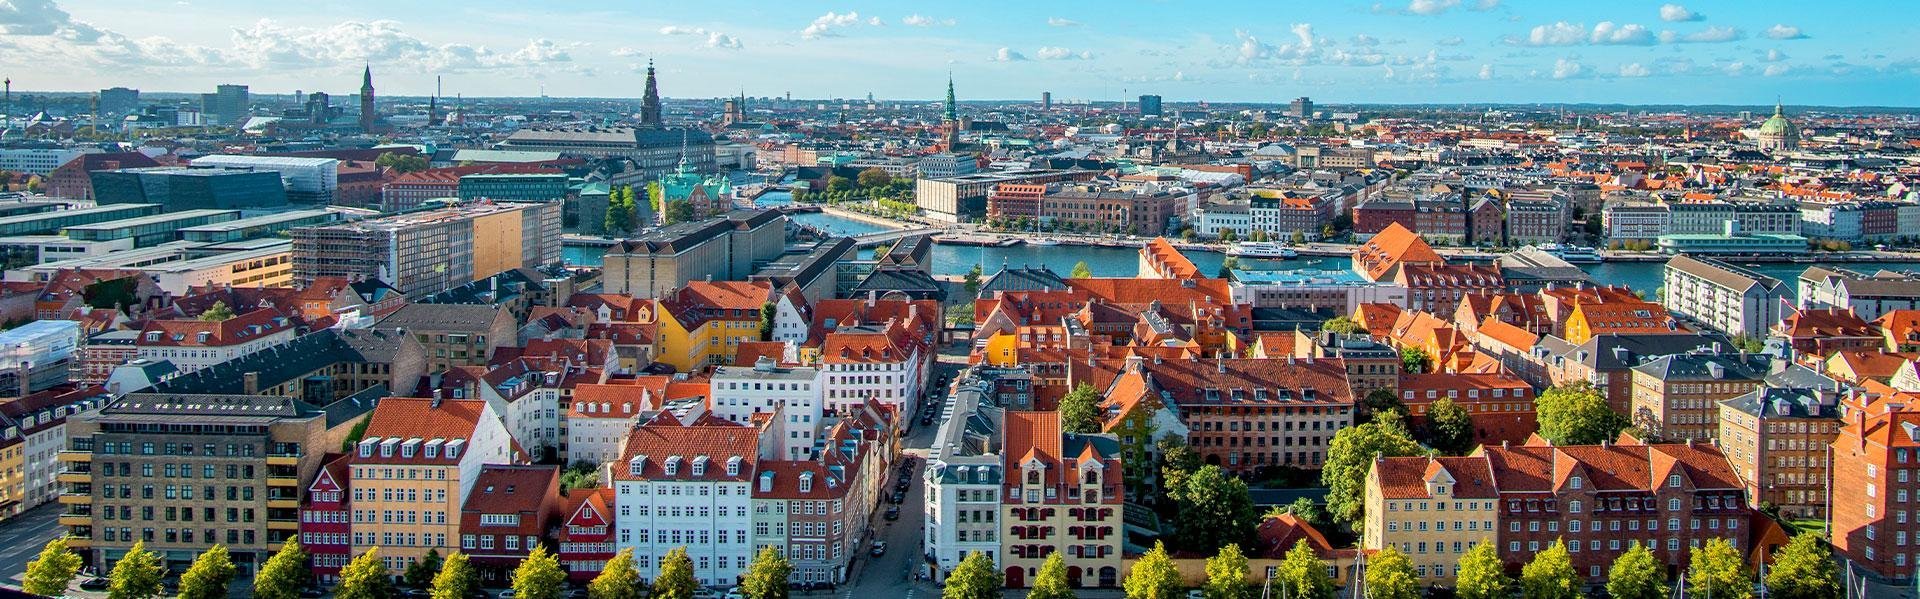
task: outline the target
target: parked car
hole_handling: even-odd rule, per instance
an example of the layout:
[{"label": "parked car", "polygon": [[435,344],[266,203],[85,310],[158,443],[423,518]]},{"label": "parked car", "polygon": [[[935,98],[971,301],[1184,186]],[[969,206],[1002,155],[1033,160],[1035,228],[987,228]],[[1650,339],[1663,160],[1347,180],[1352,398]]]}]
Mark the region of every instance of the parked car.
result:
[{"label": "parked car", "polygon": [[899,504],[903,502],[905,498],[905,494],[904,491],[896,491],[890,495],[889,500],[895,504]]},{"label": "parked car", "polygon": [[884,555],[887,547],[887,544],[883,541],[875,541],[872,546],[869,553],[871,557],[877,558]]},{"label": "parked car", "polygon": [[110,580],[105,577],[94,576],[80,581],[79,586],[82,590],[95,591],[106,591],[110,584]]},{"label": "parked car", "polygon": [[744,595],[739,586],[736,586],[729,589],[724,595],[724,599],[743,599]]},{"label": "parked car", "polygon": [[884,515],[885,519],[890,521],[899,520],[901,510],[897,504],[893,506],[889,506]]},{"label": "parked car", "polygon": [[501,599],[512,599],[515,595],[515,591],[511,588],[501,590],[497,595]]}]

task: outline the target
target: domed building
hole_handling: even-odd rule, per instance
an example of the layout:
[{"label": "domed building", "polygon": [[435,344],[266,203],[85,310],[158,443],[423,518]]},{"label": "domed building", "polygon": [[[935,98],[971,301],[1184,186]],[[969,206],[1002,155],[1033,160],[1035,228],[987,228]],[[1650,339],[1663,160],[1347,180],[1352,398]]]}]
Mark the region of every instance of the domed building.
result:
[{"label": "domed building", "polygon": [[1774,115],[1763,122],[1758,131],[1757,136],[1758,149],[1763,152],[1787,151],[1797,149],[1800,138],[1797,126],[1784,116],[1784,110],[1783,105],[1777,103]]}]

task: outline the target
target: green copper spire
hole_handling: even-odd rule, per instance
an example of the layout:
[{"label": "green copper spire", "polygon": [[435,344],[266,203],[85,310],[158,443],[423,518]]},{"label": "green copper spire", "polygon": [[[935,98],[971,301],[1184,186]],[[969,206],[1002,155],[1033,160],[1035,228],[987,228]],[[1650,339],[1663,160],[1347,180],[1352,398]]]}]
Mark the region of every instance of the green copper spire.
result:
[{"label": "green copper spire", "polygon": [[953,81],[950,75],[945,104],[945,120],[949,122],[957,122],[957,104]]}]

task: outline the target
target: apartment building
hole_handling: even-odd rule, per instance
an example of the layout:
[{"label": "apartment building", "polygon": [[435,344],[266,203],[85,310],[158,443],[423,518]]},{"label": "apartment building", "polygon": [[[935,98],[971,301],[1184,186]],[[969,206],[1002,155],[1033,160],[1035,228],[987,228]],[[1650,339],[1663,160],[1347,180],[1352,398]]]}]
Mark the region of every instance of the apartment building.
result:
[{"label": "apartment building", "polygon": [[339,573],[352,559],[352,513],[347,490],[349,457],[343,454],[326,454],[323,465],[306,489],[306,499],[300,510],[299,538],[301,546],[308,554],[308,564],[317,582],[324,584],[338,582]]},{"label": "apartment building", "polygon": [[1798,308],[1832,308],[1849,309],[1863,320],[1872,321],[1890,311],[1920,309],[1920,276],[1884,270],[1869,274],[1832,266],[1815,266],[1809,268],[1798,277],[1797,286]]},{"label": "apartment building", "polygon": [[309,405],[289,398],[248,395],[209,395],[134,393],[68,419],[68,447],[59,454],[64,467],[59,478],[67,486],[59,501],[68,507],[59,520],[73,538],[70,545],[87,552],[89,565],[105,572],[136,542],[145,542],[148,551],[157,551],[170,570],[182,570],[210,543],[226,543],[241,574],[250,574],[299,529],[300,491],[320,468],[323,456],[311,449],[338,445],[352,424]]},{"label": "apartment building", "polygon": [[693,372],[706,366],[732,363],[742,343],[758,342],[761,307],[775,297],[768,282],[695,281],[653,300],[652,314],[659,351],[657,362],[673,366],[678,372]]},{"label": "apartment building", "polygon": [[1792,289],[1777,279],[1711,258],[1699,258],[1682,254],[1669,259],[1664,269],[1662,302],[1670,313],[1696,321],[1728,335],[1743,335],[1753,338],[1763,338],[1789,311]]},{"label": "apartment building", "polygon": [[516,344],[515,321],[510,312],[484,305],[436,304],[408,304],[378,322],[377,328],[399,335],[411,336],[425,349],[429,371],[438,371],[459,366],[485,366],[498,348]]},{"label": "apartment building", "polygon": [[1750,393],[1763,384],[1771,368],[1771,357],[1764,354],[1726,353],[1715,351],[1678,354],[1655,358],[1632,369],[1632,411],[1627,414],[1634,424],[1665,439],[1710,441],[1719,438],[1720,402]]},{"label": "apartment building", "polygon": [[1873,402],[1858,410],[1849,410],[1831,447],[1832,489],[1830,500],[1833,546],[1852,568],[1867,571],[1883,579],[1912,582],[1920,556],[1913,548],[1920,539],[1920,518],[1915,518],[1910,507],[1920,489],[1920,475],[1916,475],[1916,465],[1920,465],[1920,410],[1913,407],[1909,396],[1903,394]]},{"label": "apartment building", "polygon": [[1806,379],[1818,379],[1817,386],[1791,387],[1771,385],[1720,403],[1719,443],[1744,485],[1747,496],[1756,502],[1776,505],[1782,518],[1817,519],[1826,517],[1831,472],[1829,454],[1841,426],[1838,383],[1805,371]]},{"label": "apartment building", "polygon": [[661,557],[674,548],[684,548],[693,562],[695,580],[702,585],[731,585],[746,570],[755,551],[748,537],[752,526],[752,485],[762,439],[772,441],[757,429],[702,414],[683,424],[674,414],[662,412],[630,432],[621,458],[608,466],[616,504],[617,549],[634,549],[635,567],[644,580],[658,577]]},{"label": "apartment building", "polygon": [[928,556],[927,572],[933,581],[943,581],[969,554],[982,553],[997,564],[1001,563],[1001,489],[1005,472],[1002,460],[1004,411],[992,392],[992,382],[965,377],[955,383],[951,395],[952,412],[940,424],[922,476],[924,484],[922,553]]},{"label": "apartment building", "polygon": [[754,426],[757,415],[768,414],[770,418],[780,418],[784,436],[776,442],[783,448],[777,456],[785,460],[806,460],[813,457],[816,446],[815,433],[824,418],[822,370],[812,367],[782,367],[773,359],[762,355],[752,367],[722,366],[714,368],[711,378],[712,399],[710,405],[714,417],[745,426]]},{"label": "apartment building", "polygon": [[1428,412],[1434,402],[1444,398],[1467,411],[1472,422],[1474,443],[1488,445],[1523,442],[1537,430],[1533,388],[1525,381],[1512,374],[1504,372],[1484,373],[1449,373],[1401,374],[1398,387],[1401,398],[1409,413],[1409,425],[1417,429],[1428,424]]},{"label": "apartment building", "polygon": [[1344,361],[1336,358],[1286,358],[1255,359],[1141,360],[1137,365],[1145,377],[1145,393],[1159,397],[1172,407],[1189,431],[1188,442],[1205,460],[1235,473],[1250,473],[1261,467],[1284,466],[1313,469],[1324,463],[1327,447],[1336,432],[1353,424],[1355,402]]},{"label": "apartment building", "polygon": [[68,446],[68,420],[74,416],[100,406],[110,398],[100,387],[56,387],[0,403],[0,520],[14,517],[39,506],[55,501],[63,492],[62,486],[68,479],[79,478],[86,468],[64,468],[58,457]]},{"label": "apartment building", "polygon": [[560,260],[561,203],[505,203],[473,202],[450,207],[330,225],[293,229],[293,276],[298,284],[309,284],[322,277],[383,280],[409,296],[421,297],[470,283],[510,269],[536,267]]},{"label": "apartment building", "polygon": [[1125,537],[1123,521],[1124,495],[1118,438],[1110,434],[1082,434],[1063,432],[1057,412],[1008,411],[1004,416],[1004,471],[1010,474],[1004,482],[1000,533],[1003,549],[999,561],[1007,588],[1025,588],[1036,578],[1039,566],[1053,553],[1062,553],[1068,568],[1068,583],[1073,586],[1107,588],[1119,587],[1123,544]]},{"label": "apartment building", "polygon": [[295,325],[284,313],[272,308],[260,308],[218,321],[194,319],[151,319],[140,332],[136,342],[136,357],[154,361],[167,360],[182,372],[190,372],[291,341],[296,335]]},{"label": "apartment building", "polygon": [[1154,236],[1167,234],[1178,222],[1183,197],[1164,190],[1128,190],[1101,185],[1060,183],[1040,184],[1003,183],[993,187],[987,196],[986,217],[1006,222],[1021,219],[1043,229],[1063,228],[1072,230],[1105,231]]},{"label": "apartment building", "polygon": [[794,569],[791,582],[835,585],[846,582],[852,562],[868,544],[873,509],[890,478],[889,463],[893,429],[873,403],[865,410],[836,420],[821,430],[821,451],[812,457],[800,459],[762,459],[757,461],[752,494],[754,551],[766,546],[774,546],[791,560]]},{"label": "apartment building", "polygon": [[[823,396],[828,413],[840,413],[853,409],[870,400],[889,407],[906,419],[915,418],[934,357],[933,347],[939,327],[939,304],[926,300],[883,300],[867,299],[825,300],[813,304],[819,366],[823,371]],[[810,348],[802,348],[802,353],[811,353]]]},{"label": "apartment building", "polygon": [[562,511],[564,515],[558,536],[556,555],[568,575],[568,582],[584,585],[597,577],[604,569],[606,562],[616,555],[613,532],[615,491],[611,488],[576,489],[567,494]]},{"label": "apartment building", "polygon": [[1496,527],[1499,494],[1488,461],[1482,457],[1444,457],[1404,458],[1376,458],[1367,473],[1363,511],[1365,519],[1360,548],[1375,551],[1393,547],[1412,560],[1416,578],[1427,584],[1449,585],[1459,573],[1459,558],[1481,543],[1495,542],[1499,537]]},{"label": "apartment building", "polygon": [[350,453],[347,486],[350,490],[352,553],[357,555],[378,546],[383,564],[396,575],[431,551],[446,555],[462,546],[461,511],[487,464],[514,464],[522,459],[513,449],[511,439],[497,414],[483,401],[392,397],[380,400],[362,437]]},{"label": "apartment building", "polygon": [[664,297],[694,281],[724,281],[743,280],[754,271],[755,263],[773,260],[784,252],[786,217],[777,210],[739,211],[701,221],[670,225],[621,242],[609,248],[603,258],[603,283],[606,293],[651,297]]},{"label": "apartment building", "polygon": [[550,535],[562,504],[559,466],[484,464],[459,512],[460,551],[467,555],[483,581],[495,583],[510,583],[512,573],[524,559]]}]

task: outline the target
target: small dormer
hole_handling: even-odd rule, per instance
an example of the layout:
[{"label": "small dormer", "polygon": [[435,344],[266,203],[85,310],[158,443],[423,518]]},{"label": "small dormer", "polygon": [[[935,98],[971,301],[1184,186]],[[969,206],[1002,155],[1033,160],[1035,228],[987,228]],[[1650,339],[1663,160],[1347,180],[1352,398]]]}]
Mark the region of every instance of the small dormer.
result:
[{"label": "small dormer", "polygon": [[441,449],[446,440],[439,438],[435,438],[426,442],[423,447],[424,455],[425,459],[438,459]]},{"label": "small dormer", "polygon": [[379,449],[380,457],[385,458],[392,458],[395,454],[395,450],[403,439],[397,438],[386,438],[380,445]]},{"label": "small dormer", "polygon": [[156,343],[161,341],[162,339],[163,332],[159,331],[149,331],[145,333],[145,341],[149,343]]},{"label": "small dormer", "polygon": [[771,471],[765,471],[760,473],[758,480],[758,491],[762,493],[769,493],[773,490],[773,486],[775,481],[775,473]]},{"label": "small dormer", "polygon": [[358,445],[358,455],[362,458],[368,458],[372,457],[375,449],[381,441],[380,437],[364,438]]},{"label": "small dormer", "polygon": [[466,441],[463,439],[455,439],[448,442],[445,446],[445,457],[449,459],[456,459],[460,457],[461,451],[464,446]]},{"label": "small dormer", "polygon": [[801,493],[810,493],[812,489],[814,477],[814,472],[808,471],[800,474],[798,491]]},{"label": "small dormer", "polygon": [[402,458],[412,459],[416,455],[419,447],[422,442],[421,438],[410,438],[403,442],[400,447],[400,453]]},{"label": "small dormer", "polygon": [[1430,497],[1440,498],[1449,496],[1453,490],[1452,486],[1456,480],[1443,468],[1436,468],[1434,472],[1426,481],[1427,493]]},{"label": "small dormer", "polygon": [[628,464],[629,474],[633,476],[643,476],[648,456],[644,454],[637,454],[628,460]]},{"label": "small dormer", "polygon": [[678,469],[682,461],[682,457],[675,455],[666,459],[663,465],[663,474],[666,476],[677,476]]},{"label": "small dormer", "polygon": [[743,460],[740,456],[732,456],[727,459],[726,468],[727,476],[732,477],[739,477]]},{"label": "small dormer", "polygon": [[705,476],[706,471],[709,460],[708,456],[702,455],[693,459],[690,474],[694,477],[701,477]]}]

